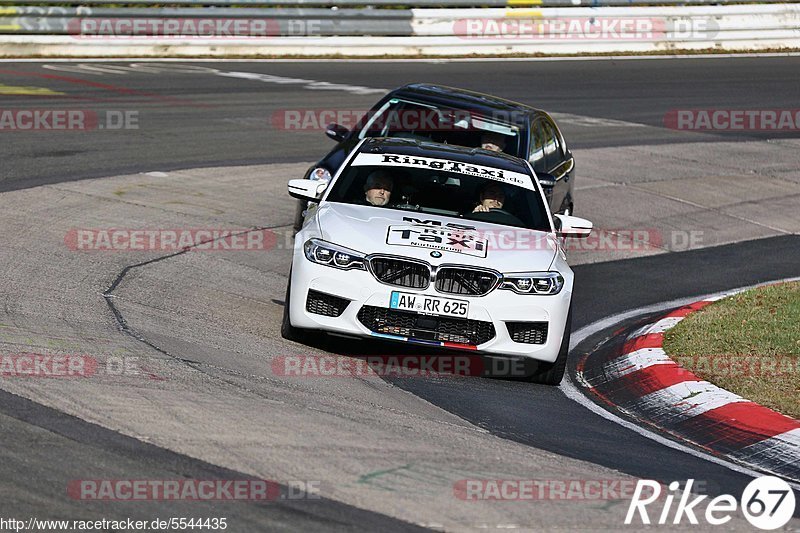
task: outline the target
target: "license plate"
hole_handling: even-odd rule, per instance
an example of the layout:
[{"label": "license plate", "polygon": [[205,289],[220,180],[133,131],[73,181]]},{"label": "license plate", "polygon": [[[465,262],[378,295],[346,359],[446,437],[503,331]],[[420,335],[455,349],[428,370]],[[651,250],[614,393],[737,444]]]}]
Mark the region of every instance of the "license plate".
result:
[{"label": "license plate", "polygon": [[413,311],[424,314],[431,314],[458,317],[468,317],[468,312],[469,302],[465,301],[433,296],[392,291],[390,301],[390,308],[392,309]]}]

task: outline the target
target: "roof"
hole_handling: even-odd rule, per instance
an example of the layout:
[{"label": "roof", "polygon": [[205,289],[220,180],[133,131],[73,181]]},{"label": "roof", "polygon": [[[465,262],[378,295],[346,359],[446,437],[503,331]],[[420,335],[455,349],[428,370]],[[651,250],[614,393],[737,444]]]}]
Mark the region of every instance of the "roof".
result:
[{"label": "roof", "polygon": [[501,113],[513,113],[512,117],[520,114],[527,115],[543,111],[528,105],[486,94],[462,89],[439,85],[420,83],[416,83],[403,86],[391,92],[390,97],[401,97],[433,103],[443,107],[452,107],[460,109],[467,109],[482,114],[490,115]]}]

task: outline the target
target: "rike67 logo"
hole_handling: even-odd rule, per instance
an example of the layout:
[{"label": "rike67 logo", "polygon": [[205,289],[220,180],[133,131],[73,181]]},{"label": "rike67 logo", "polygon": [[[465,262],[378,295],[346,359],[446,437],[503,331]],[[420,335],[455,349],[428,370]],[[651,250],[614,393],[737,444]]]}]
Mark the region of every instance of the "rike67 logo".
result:
[{"label": "rike67 logo", "polygon": [[[790,485],[778,477],[766,476],[752,480],[745,488],[739,502],[733,495],[723,494],[710,500],[705,507],[705,512],[702,516],[709,525],[720,526],[729,522],[739,506],[747,521],[753,526],[762,530],[775,530],[785,525],[793,516],[795,509],[795,496]],[[642,524],[651,525],[650,511],[656,511],[654,522],[660,525],[670,524],[675,525],[681,524],[684,517],[690,524],[697,525],[699,512],[696,508],[709,496],[692,494],[694,479],[689,479],[679,494],[680,485],[677,481],[670,483],[666,496],[662,498],[662,486],[655,480],[638,480],[624,523],[629,525],[635,522],[637,517]],[[663,506],[659,511],[653,503],[663,500]],[[673,503],[675,499],[679,500],[673,512]]]}]

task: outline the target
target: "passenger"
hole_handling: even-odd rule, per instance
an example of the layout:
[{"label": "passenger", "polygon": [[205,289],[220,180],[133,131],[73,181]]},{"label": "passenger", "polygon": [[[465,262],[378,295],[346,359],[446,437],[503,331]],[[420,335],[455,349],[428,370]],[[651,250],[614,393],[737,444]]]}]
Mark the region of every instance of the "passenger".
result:
[{"label": "passenger", "polygon": [[482,187],[479,197],[479,204],[473,209],[472,213],[481,212],[488,212],[492,209],[502,209],[505,201],[505,196],[502,185],[498,183],[491,182]]},{"label": "passenger", "polygon": [[394,183],[393,177],[386,170],[380,169],[371,173],[367,179],[364,186],[365,196],[365,201],[368,205],[379,206],[384,206],[388,204],[390,200]]}]

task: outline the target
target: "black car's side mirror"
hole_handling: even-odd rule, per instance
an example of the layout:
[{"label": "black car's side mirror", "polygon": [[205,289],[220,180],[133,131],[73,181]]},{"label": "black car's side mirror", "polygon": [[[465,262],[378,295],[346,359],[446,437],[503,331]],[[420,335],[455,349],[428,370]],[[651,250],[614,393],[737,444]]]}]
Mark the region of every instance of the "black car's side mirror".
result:
[{"label": "black car's side mirror", "polygon": [[326,135],[330,138],[338,142],[343,141],[348,132],[347,128],[341,125],[335,123],[331,123],[326,128]]},{"label": "black car's side mirror", "polygon": [[544,173],[536,173],[537,177],[540,184],[543,188],[546,194],[555,186],[556,182],[555,177],[550,174]]}]

